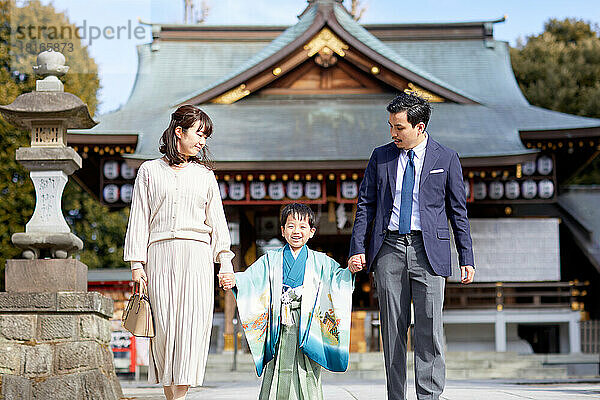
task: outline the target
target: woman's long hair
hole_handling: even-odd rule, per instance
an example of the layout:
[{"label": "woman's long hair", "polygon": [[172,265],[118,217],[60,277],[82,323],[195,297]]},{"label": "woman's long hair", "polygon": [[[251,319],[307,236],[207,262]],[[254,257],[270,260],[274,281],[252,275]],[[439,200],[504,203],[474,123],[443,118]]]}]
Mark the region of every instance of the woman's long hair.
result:
[{"label": "woman's long hair", "polygon": [[202,149],[196,156],[191,156],[187,157],[179,152],[177,148],[177,137],[175,131],[178,126],[183,130],[187,130],[200,120],[200,125],[199,130],[204,132],[207,139],[212,134],[213,128],[213,123],[206,113],[194,106],[190,105],[183,105],[171,114],[171,120],[169,126],[162,134],[159,145],[159,150],[165,157],[171,166],[183,163],[187,161],[201,164],[212,170],[214,169],[214,164],[210,157],[210,153],[206,145]]}]

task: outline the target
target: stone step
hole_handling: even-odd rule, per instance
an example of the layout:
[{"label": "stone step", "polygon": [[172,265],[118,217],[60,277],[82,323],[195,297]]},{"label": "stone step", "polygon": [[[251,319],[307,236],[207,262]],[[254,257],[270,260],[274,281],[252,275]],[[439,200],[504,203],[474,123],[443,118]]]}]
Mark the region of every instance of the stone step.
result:
[{"label": "stone step", "polygon": [[[466,353],[448,353],[446,360],[447,379],[515,379],[524,378],[529,379],[566,378],[568,370],[562,363],[574,359],[568,355],[520,355],[513,353],[470,352]],[[254,364],[250,355],[246,353],[238,353],[236,371],[231,371],[233,359],[233,354],[228,354],[210,354],[207,366],[207,380],[219,381],[227,380],[236,381],[250,381],[256,378]],[[385,379],[383,353],[350,353],[349,369],[344,373],[335,373],[323,370],[323,380]],[[407,366],[409,373],[409,378],[413,376],[414,367],[412,352],[407,358]],[[584,361],[591,361],[593,357],[579,357]]]}]

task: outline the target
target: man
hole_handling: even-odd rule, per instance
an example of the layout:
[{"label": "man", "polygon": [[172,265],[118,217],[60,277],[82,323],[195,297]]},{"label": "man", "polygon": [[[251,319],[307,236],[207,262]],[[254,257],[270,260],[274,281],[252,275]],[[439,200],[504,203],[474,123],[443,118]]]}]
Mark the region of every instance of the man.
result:
[{"label": "man", "polygon": [[467,218],[466,199],[461,166],[457,153],[433,140],[425,130],[431,114],[431,108],[427,101],[413,94],[402,93],[387,105],[392,142],[373,150],[360,187],[356,214],[351,241],[348,265],[352,273],[365,268],[374,272],[379,302],[388,396],[389,400],[406,400],[406,355],[407,333],[411,320],[411,300],[414,308],[415,381],[418,399],[439,399],[445,384],[442,313],[445,278],[451,275],[449,220],[452,227],[461,267],[461,281],[466,284],[473,281],[474,265],[469,223]]}]

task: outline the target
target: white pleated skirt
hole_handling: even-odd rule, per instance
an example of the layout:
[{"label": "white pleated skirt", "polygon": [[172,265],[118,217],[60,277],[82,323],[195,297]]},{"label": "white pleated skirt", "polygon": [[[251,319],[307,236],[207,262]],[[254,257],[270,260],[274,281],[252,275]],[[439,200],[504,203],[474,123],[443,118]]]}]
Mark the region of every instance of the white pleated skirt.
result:
[{"label": "white pleated skirt", "polygon": [[210,244],[193,240],[174,239],[156,242],[149,245],[146,271],[148,278],[148,288],[155,326],[155,337],[150,340],[149,369],[148,379],[150,383],[159,383],[164,386],[179,385],[200,386],[203,382],[209,346],[212,325],[214,298],[214,265],[212,261]]}]

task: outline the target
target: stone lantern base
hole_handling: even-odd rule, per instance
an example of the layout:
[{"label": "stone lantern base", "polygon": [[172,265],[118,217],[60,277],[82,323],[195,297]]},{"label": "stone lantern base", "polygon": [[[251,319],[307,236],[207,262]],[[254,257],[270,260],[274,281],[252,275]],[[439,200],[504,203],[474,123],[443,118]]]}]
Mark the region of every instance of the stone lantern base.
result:
[{"label": "stone lantern base", "polygon": [[109,320],[113,311],[112,300],[94,292],[62,292],[33,293],[17,292],[0,292],[0,399],[10,400],[51,399],[75,399],[116,400],[123,397],[119,382],[114,371],[113,356],[109,345],[111,337]]}]

